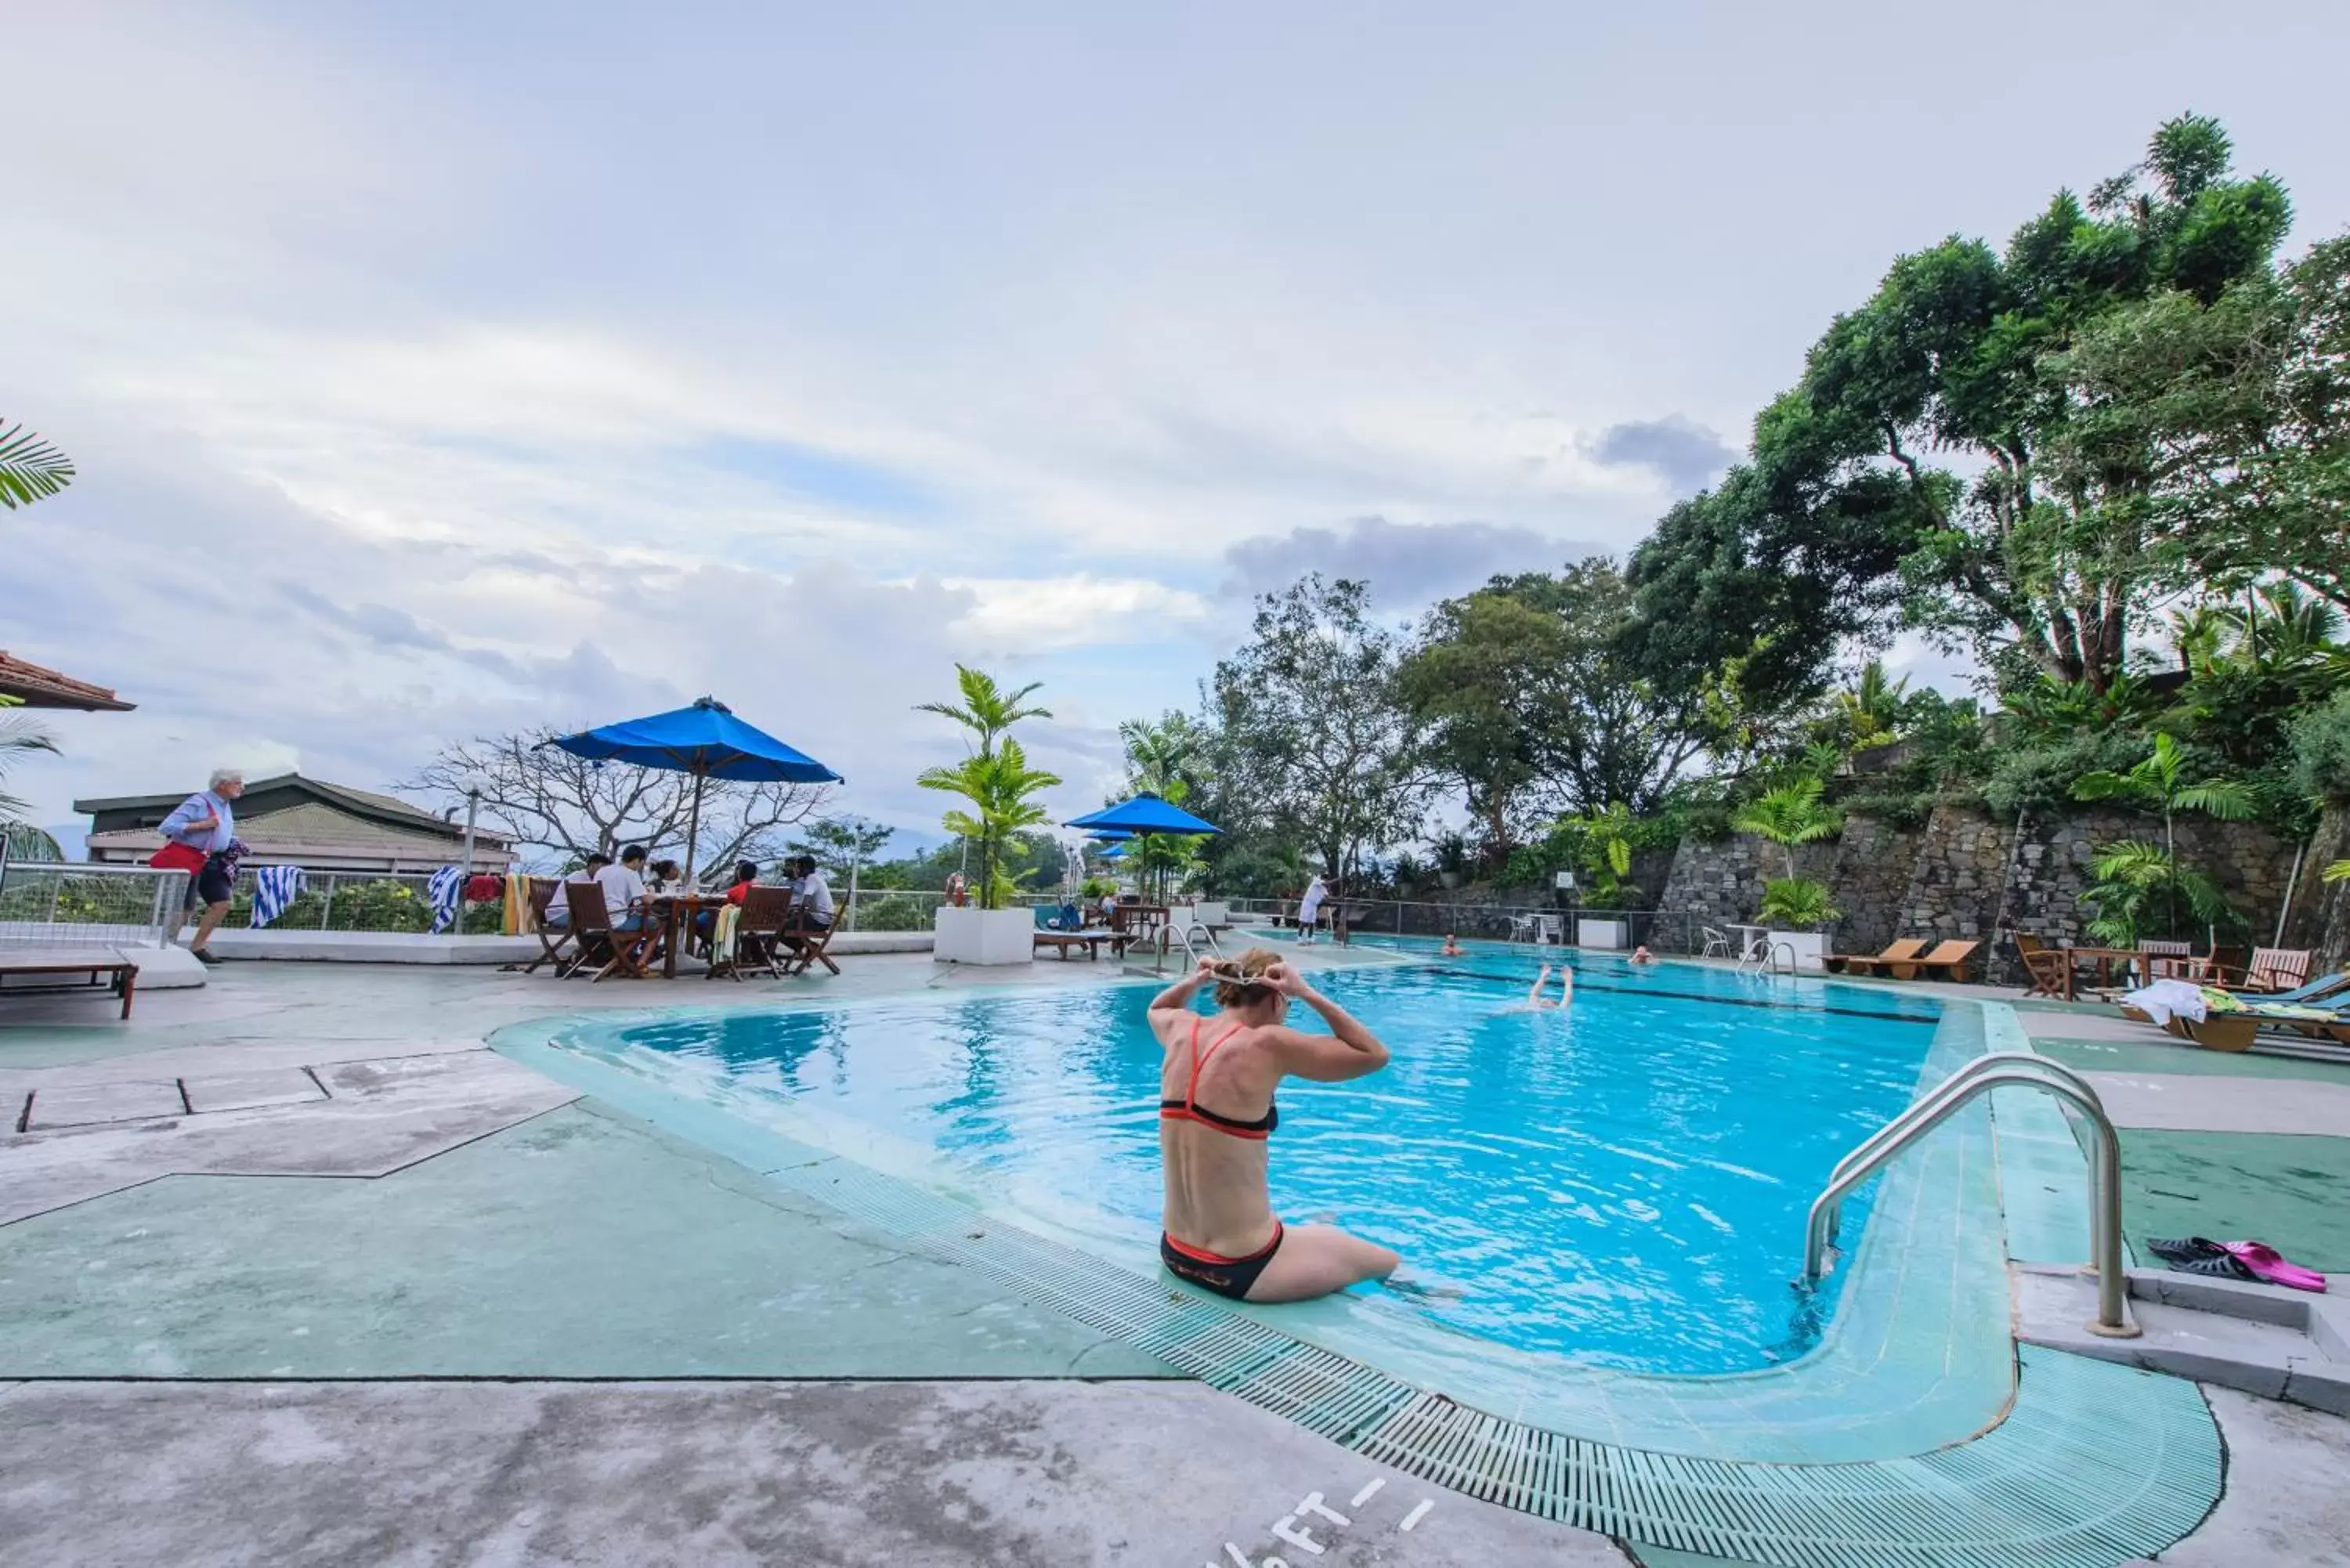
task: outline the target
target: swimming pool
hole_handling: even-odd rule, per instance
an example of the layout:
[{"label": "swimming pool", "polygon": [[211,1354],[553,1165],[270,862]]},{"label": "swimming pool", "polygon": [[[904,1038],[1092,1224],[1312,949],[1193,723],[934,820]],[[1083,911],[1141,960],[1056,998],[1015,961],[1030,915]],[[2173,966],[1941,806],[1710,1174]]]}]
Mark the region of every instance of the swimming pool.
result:
[{"label": "swimming pool", "polygon": [[[1285,1085],[1271,1171],[1275,1207],[1291,1220],[1327,1218],[1397,1248],[1418,1290],[1364,1289],[1346,1310],[1421,1334],[1466,1335],[1518,1352],[1650,1373],[1731,1374],[1780,1365],[1810,1349],[1834,1305],[1834,1293],[1807,1303],[1793,1289],[1805,1208],[1838,1157],[1910,1099],[1940,1011],[1930,999],[1830,982],[1767,981],[1683,963],[1636,969],[1619,960],[1576,954],[1577,998],[1565,1012],[1519,1011],[1539,955],[1492,946],[1453,961],[1400,942],[1398,963],[1323,971],[1315,981],[1387,1039],[1396,1057],[1388,1071],[1349,1085]],[[681,1015],[619,1026],[581,1023],[560,1043],[650,1075],[701,1099],[786,1101],[801,1115],[874,1134],[873,1146],[941,1157],[990,1199],[1140,1271],[1156,1272],[1158,1048],[1142,1019],[1152,988],[1124,986],[866,1002],[818,1010]],[[1862,1233],[1866,1193],[1846,1212],[1846,1237]]]}]

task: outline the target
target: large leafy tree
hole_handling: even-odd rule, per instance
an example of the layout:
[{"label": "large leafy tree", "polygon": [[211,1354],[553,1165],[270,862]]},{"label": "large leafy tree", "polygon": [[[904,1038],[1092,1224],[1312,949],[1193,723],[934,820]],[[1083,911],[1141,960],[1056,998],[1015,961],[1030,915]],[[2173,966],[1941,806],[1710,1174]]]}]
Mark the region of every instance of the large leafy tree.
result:
[{"label": "large leafy tree", "polygon": [[2159,128],[2142,163],[2081,197],[2062,191],[2000,251],[1964,236],[1898,259],[1870,299],[1836,318],[1808,354],[1802,380],[1757,417],[1751,463],[1668,517],[1635,559],[1644,653],[1651,670],[1691,680],[1769,639],[1770,659],[1750,664],[1747,679],[1757,693],[1784,694],[1825,671],[1840,639],[1873,639],[1900,618],[1973,648],[1994,664],[2102,688],[2123,671],[2130,631],[2173,580],[2141,421],[2104,417],[2063,356],[2110,312],[2169,293],[2207,309],[2243,281],[2262,277],[2292,218],[2284,189],[2270,177],[2231,178],[2230,141],[2216,120],[2185,115]]},{"label": "large leafy tree", "polygon": [[1645,673],[1625,633],[1635,614],[1634,591],[1613,562],[1595,557],[1558,573],[1499,576],[1471,595],[1441,604],[1427,618],[1419,645],[1401,665],[1401,685],[1407,700],[1431,728],[1432,755],[1463,784],[1469,808],[1496,848],[1511,844],[1537,811],[1601,812],[1616,802],[1649,811],[1704,744],[1701,691],[1665,689]]},{"label": "large leafy tree", "polygon": [[1250,640],[1216,668],[1210,691],[1222,742],[1221,795],[1229,805],[1219,826],[1232,826],[1233,807],[1256,819],[1249,825],[1270,837],[1293,836],[1305,842],[1324,870],[1336,876],[1359,873],[1366,854],[1414,836],[1436,772],[1427,755],[1425,725],[1403,700],[1399,672],[1405,649],[1401,634],[1371,619],[1364,584],[1312,574],[1283,592],[1258,597]]},{"label": "large leafy tree", "polygon": [[2074,422],[2143,468],[2147,515],[2176,583],[2233,595],[2262,576],[2280,573],[2337,605],[2350,609],[2350,235],[2326,241],[2279,273],[2257,272],[2230,284],[2215,301],[2174,289],[2103,316],[2084,329],[2071,350],[2053,362],[2078,402]]}]

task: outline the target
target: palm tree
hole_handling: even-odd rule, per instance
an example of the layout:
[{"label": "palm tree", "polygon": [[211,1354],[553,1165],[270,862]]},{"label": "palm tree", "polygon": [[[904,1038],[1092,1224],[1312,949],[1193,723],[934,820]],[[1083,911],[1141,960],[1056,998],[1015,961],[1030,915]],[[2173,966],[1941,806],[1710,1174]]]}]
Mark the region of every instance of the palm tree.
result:
[{"label": "palm tree", "polygon": [[2183,897],[2190,909],[2210,927],[2234,918],[2217,885],[2199,872],[2179,870],[2168,852],[2151,844],[2131,841],[2103,846],[2090,867],[2092,882],[2081,898],[2097,912],[2087,927],[2089,933],[2114,947],[2135,947],[2151,919],[2156,893],[2164,896],[2166,919],[2173,912],[2172,901]]},{"label": "palm tree", "polygon": [[[36,753],[57,753],[58,749],[51,733],[20,715],[0,718],[0,779],[5,779],[16,761]],[[0,815],[11,815],[29,809],[28,804],[0,790]],[[0,710],[22,705],[19,699],[0,695]]]},{"label": "palm tree", "polygon": [[1022,704],[1042,683],[1035,682],[1005,693],[991,674],[956,664],[962,705],[938,702],[918,704],[916,711],[934,713],[950,718],[974,733],[979,755],[992,754],[998,739],[1015,722],[1031,717],[1053,717],[1049,710]]},{"label": "palm tree", "polygon": [[982,909],[1002,909],[1014,890],[1001,869],[1004,848],[1018,832],[1045,824],[1048,814],[1031,797],[1062,782],[1058,776],[1029,767],[1019,742],[1005,735],[992,750],[972,753],[953,767],[934,767],[924,772],[916,782],[922,787],[960,794],[972,803],[969,810],[950,810],[941,820],[947,830],[972,842],[980,854],[979,899]]},{"label": "palm tree", "polygon": [[1871,659],[1863,666],[1855,688],[1835,693],[1835,702],[1850,732],[1854,752],[1890,743],[1897,739],[1908,678],[1891,679],[1880,660]]},{"label": "palm tree", "polygon": [[26,431],[21,424],[11,426],[0,422],[0,506],[12,510],[58,493],[73,480],[76,471],[69,458],[38,435]]},{"label": "palm tree", "polygon": [[[2214,778],[2191,785],[2184,782],[2186,755],[2168,733],[2157,733],[2149,754],[2124,774],[2103,769],[2084,775],[2074,782],[2072,794],[2078,800],[2115,799],[2158,812],[2163,822],[2164,844],[2159,853],[2167,866],[2166,884],[2170,915],[2174,919],[2178,898],[2183,895],[2208,924],[2211,922],[2177,866],[2175,816],[2178,811],[2193,811],[2221,820],[2244,820],[2255,815],[2258,802],[2250,788],[2240,782]],[[2153,846],[2121,844],[2100,848],[2101,857],[2134,847],[2151,852]],[[2143,856],[2128,862],[2137,867]]]},{"label": "palm tree", "polygon": [[2345,621],[2340,608],[2289,580],[2252,589],[2241,608],[2230,606],[2218,614],[2236,636],[2236,654],[2252,669],[2264,672],[2280,672],[2337,660],[2345,651],[2339,641]]},{"label": "palm tree", "polygon": [[1122,722],[1118,729],[1126,752],[1130,791],[1155,794],[1179,805],[1205,780],[1202,762],[1209,738],[1203,727],[1180,712],[1169,712],[1161,721],[1132,720]]}]

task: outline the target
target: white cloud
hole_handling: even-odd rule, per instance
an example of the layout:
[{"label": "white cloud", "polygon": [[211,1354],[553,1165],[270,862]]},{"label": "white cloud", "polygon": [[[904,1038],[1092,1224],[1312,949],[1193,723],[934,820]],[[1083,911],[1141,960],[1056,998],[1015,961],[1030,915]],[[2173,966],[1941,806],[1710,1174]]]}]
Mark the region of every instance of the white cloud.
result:
[{"label": "white cloud", "polygon": [[1170,641],[1207,621],[1211,609],[1201,595],[1144,578],[1105,578],[1082,574],[1063,577],[1028,578],[944,578],[945,586],[971,592],[977,602],[953,624],[991,651],[1024,654],[1091,646]]}]

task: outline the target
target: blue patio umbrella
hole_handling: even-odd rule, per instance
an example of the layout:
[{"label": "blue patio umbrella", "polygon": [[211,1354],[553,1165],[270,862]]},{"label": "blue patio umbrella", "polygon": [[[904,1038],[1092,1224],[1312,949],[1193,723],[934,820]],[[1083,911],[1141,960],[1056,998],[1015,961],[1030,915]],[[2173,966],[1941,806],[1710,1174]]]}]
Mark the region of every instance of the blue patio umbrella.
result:
[{"label": "blue patio umbrella", "polygon": [[[1098,836],[1118,835],[1130,838],[1159,834],[1197,836],[1217,834],[1222,830],[1155,794],[1145,793],[1107,808],[1070,821],[1064,826],[1089,830]],[[1105,858],[1122,858],[1126,845],[1122,843]]]},{"label": "blue patio umbrella", "polygon": [[835,772],[781,741],[734,717],[727,706],[706,695],[688,707],[605,726],[541,742],[594,761],[612,760],[691,774],[695,779],[685,872],[691,877],[704,784],[711,777],[737,782],[823,783],[845,781]]},{"label": "blue patio umbrella", "polygon": [[1198,836],[1217,834],[1222,830],[1153,794],[1142,794],[1112,806],[1067,822],[1064,826],[1092,830],[1119,832],[1130,835],[1164,834]]}]

